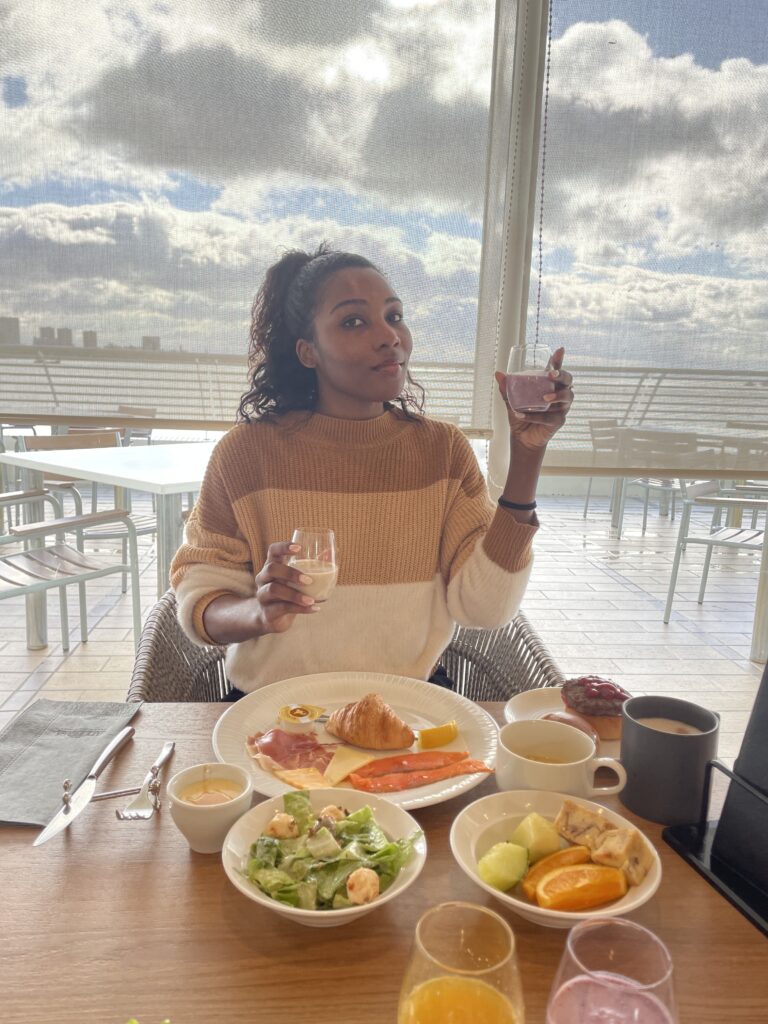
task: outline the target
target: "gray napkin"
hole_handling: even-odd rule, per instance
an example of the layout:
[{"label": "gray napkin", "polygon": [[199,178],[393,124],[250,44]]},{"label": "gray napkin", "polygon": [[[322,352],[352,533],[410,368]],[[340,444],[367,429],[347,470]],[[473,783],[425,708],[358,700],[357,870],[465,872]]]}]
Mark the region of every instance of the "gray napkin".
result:
[{"label": "gray napkin", "polygon": [[25,708],[0,734],[0,823],[46,825],[62,805],[63,780],[71,779],[73,791],[85,779],[99,755],[109,742],[135,715],[141,705],[137,703],[57,701],[42,699]]}]

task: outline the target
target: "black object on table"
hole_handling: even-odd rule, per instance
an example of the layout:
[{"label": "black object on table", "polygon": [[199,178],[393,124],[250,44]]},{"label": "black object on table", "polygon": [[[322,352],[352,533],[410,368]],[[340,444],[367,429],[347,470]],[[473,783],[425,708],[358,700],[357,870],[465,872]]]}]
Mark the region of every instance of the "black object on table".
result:
[{"label": "black object on table", "polygon": [[[708,763],[700,822],[694,824],[670,826],[663,830],[663,839],[716,888],[759,929],[768,936],[768,665],[762,678],[733,772],[716,760]],[[716,821],[707,821],[708,806],[713,770],[725,774],[730,780],[720,819]]]}]

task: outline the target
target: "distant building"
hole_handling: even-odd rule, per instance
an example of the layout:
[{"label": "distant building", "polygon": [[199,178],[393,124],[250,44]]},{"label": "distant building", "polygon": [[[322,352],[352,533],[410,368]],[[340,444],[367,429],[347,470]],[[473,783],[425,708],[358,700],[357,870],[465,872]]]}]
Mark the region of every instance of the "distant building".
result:
[{"label": "distant building", "polygon": [[73,346],[73,334],[72,329],[63,327],[56,328],[56,344],[60,345]]},{"label": "distant building", "polygon": [[56,337],[54,327],[45,326],[40,328],[38,337],[34,339],[37,344],[46,345],[51,345],[56,344]]},{"label": "distant building", "polygon": [[160,336],[142,336],[142,348],[146,350],[159,351],[160,349]]},{"label": "distant building", "polygon": [[86,330],[82,332],[82,340],[84,348],[94,348],[98,347],[97,340],[97,331]]},{"label": "distant building", "polygon": [[17,345],[21,344],[20,333],[20,322],[19,318],[13,317],[0,317],[0,345]]}]

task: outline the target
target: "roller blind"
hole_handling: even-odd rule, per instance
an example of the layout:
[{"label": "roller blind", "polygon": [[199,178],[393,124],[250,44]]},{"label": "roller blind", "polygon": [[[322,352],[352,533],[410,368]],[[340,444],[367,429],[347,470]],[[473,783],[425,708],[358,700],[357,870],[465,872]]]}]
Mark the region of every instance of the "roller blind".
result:
[{"label": "roller blind", "polygon": [[[538,182],[532,207],[531,274],[524,328],[512,340],[505,364],[511,367],[527,341],[567,347],[567,363],[576,376],[576,401],[566,427],[549,447],[546,464],[550,471],[723,477],[768,474],[768,187],[768,3],[764,0],[679,0],[672,4],[655,0],[553,0],[550,44],[539,121]],[[500,434],[491,461],[498,475],[505,462],[504,436]],[[508,260],[502,276],[502,288],[519,279],[520,267]]]},{"label": "roller blind", "polygon": [[[249,308],[264,271],[288,247],[313,247],[322,240],[367,255],[383,268],[402,296],[414,338],[413,375],[427,387],[427,410],[479,434],[488,433],[492,361],[478,353],[477,314],[495,15],[494,0],[266,0],[243,4],[194,0],[138,1],[125,7],[103,0],[17,2],[4,4],[0,53],[0,419],[28,417],[61,422],[110,418],[186,425],[231,423],[244,386]],[[489,372],[477,384],[474,366],[483,362]],[[514,15],[515,2],[499,5]]]}]

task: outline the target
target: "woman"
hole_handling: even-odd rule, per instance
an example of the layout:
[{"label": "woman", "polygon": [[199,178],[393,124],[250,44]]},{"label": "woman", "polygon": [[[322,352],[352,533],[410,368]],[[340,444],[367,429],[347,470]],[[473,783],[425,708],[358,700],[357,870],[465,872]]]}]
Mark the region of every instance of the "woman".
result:
[{"label": "woman", "polygon": [[[554,356],[551,411],[523,416],[509,412],[511,447],[509,472],[499,506],[495,508],[468,442],[455,426],[423,417],[408,369],[412,345],[401,302],[390,284],[366,258],[321,247],[315,253],[290,252],[269,269],[254,304],[251,331],[251,388],[240,403],[240,422],[217,444],[171,571],[182,627],[195,642],[228,645],[227,669],[234,686],[245,692],[282,678],[333,670],[375,671],[428,679],[456,624],[493,628],[509,621],[518,610],[531,568],[531,542],[537,528],[534,495],[546,444],[563,422],[572,398],[569,373],[561,370],[562,349]],[[327,603],[317,604],[299,589],[301,573],[288,564],[293,551],[289,538],[296,527],[334,529],[339,551],[339,582]],[[505,374],[496,375],[503,398]]]}]

